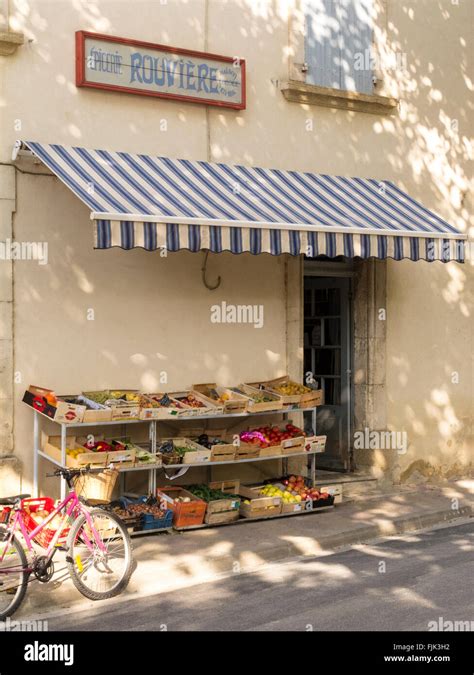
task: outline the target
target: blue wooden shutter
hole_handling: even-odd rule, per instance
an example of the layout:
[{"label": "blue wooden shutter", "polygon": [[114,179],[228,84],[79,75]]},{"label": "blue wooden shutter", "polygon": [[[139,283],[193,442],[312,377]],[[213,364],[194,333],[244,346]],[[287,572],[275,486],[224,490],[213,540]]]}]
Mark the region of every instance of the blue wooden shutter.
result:
[{"label": "blue wooden shutter", "polygon": [[370,65],[370,57],[372,50],[372,0],[305,0],[306,25],[305,48],[305,60],[308,64],[307,82],[316,85],[366,93],[373,93],[373,75]]},{"label": "blue wooden shutter", "polygon": [[369,63],[372,52],[373,31],[372,26],[372,6],[373,0],[338,0],[339,22],[341,29],[341,43],[342,47],[341,62],[341,89],[369,94],[373,92],[373,73]]},{"label": "blue wooden shutter", "polygon": [[340,88],[340,28],[337,13],[337,0],[306,0],[306,6],[305,11],[306,17],[305,60],[308,65],[307,79],[308,83],[331,88]]}]

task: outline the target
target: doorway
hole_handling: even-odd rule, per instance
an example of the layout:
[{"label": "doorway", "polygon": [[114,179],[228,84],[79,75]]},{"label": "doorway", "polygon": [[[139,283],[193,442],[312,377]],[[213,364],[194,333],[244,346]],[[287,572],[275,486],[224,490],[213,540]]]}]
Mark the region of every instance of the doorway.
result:
[{"label": "doorway", "polygon": [[326,451],[318,457],[318,468],[339,471],[349,471],[351,467],[351,423],[352,419],[351,372],[352,357],[351,324],[351,277],[322,277],[304,275],[304,364],[305,380],[311,373],[324,394],[324,404],[315,410],[304,413],[305,421],[305,431],[309,432],[315,428],[317,435],[327,435]]}]

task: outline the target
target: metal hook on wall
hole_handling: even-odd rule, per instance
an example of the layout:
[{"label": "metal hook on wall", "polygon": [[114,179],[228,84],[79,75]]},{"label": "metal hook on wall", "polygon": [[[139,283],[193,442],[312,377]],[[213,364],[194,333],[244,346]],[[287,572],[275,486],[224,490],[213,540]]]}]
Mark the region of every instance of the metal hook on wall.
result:
[{"label": "metal hook on wall", "polygon": [[209,290],[215,290],[220,286],[221,282],[221,278],[222,277],[218,276],[217,281],[213,284],[209,283],[206,278],[207,264],[208,257],[209,253],[209,250],[206,250],[204,258],[203,265],[201,269],[202,273],[202,280],[205,286]]}]

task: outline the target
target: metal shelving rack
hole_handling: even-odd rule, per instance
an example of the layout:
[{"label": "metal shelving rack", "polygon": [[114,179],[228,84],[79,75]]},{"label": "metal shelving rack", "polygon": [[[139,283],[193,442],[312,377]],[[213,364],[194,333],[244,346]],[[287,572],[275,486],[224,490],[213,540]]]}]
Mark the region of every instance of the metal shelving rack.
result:
[{"label": "metal shelving rack", "polygon": [[[66,468],[66,445],[67,431],[76,428],[87,429],[96,427],[140,425],[146,424],[150,426],[148,434],[151,454],[156,455],[157,451],[158,427],[159,421],[167,424],[175,422],[191,422],[215,419],[251,419],[260,416],[282,415],[284,419],[288,419],[288,414],[313,410],[315,408],[287,406],[279,410],[255,412],[233,413],[213,415],[209,414],[172,417],[162,420],[118,420],[105,422],[85,423],[59,423],[38,411],[34,410],[33,434],[34,438],[34,469],[33,473],[34,495],[38,496],[39,487],[38,478],[38,472],[39,456],[62,468]],[[211,477],[211,472],[213,467],[225,465],[234,465],[264,461],[284,460],[283,473],[288,471],[288,458],[305,456],[309,458],[309,479],[313,486],[315,481],[316,461],[316,452],[303,450],[303,452],[216,462],[204,462],[182,465],[184,464],[156,466],[150,463],[142,466],[115,466],[120,473],[123,488],[126,473],[136,471],[148,471],[148,490],[150,494],[155,494],[157,483],[157,471],[190,469],[196,467],[207,468],[209,481]],[[57,461],[41,449],[41,423],[43,418],[60,427],[61,447],[61,462]],[[61,478],[61,498],[65,498],[66,488],[66,482]],[[154,533],[150,529],[147,533]]]}]

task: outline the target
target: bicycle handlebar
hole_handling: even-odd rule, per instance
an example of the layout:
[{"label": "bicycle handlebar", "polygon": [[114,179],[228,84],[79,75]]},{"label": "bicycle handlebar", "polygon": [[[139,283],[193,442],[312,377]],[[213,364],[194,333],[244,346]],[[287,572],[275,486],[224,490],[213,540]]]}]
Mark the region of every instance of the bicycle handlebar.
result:
[{"label": "bicycle handlebar", "polygon": [[53,477],[62,476],[68,481],[77,476],[83,474],[101,474],[104,470],[113,468],[113,464],[111,464],[106,466],[98,468],[93,468],[89,465],[83,467],[77,468],[60,468],[56,469],[53,473],[46,474],[47,477]]}]

